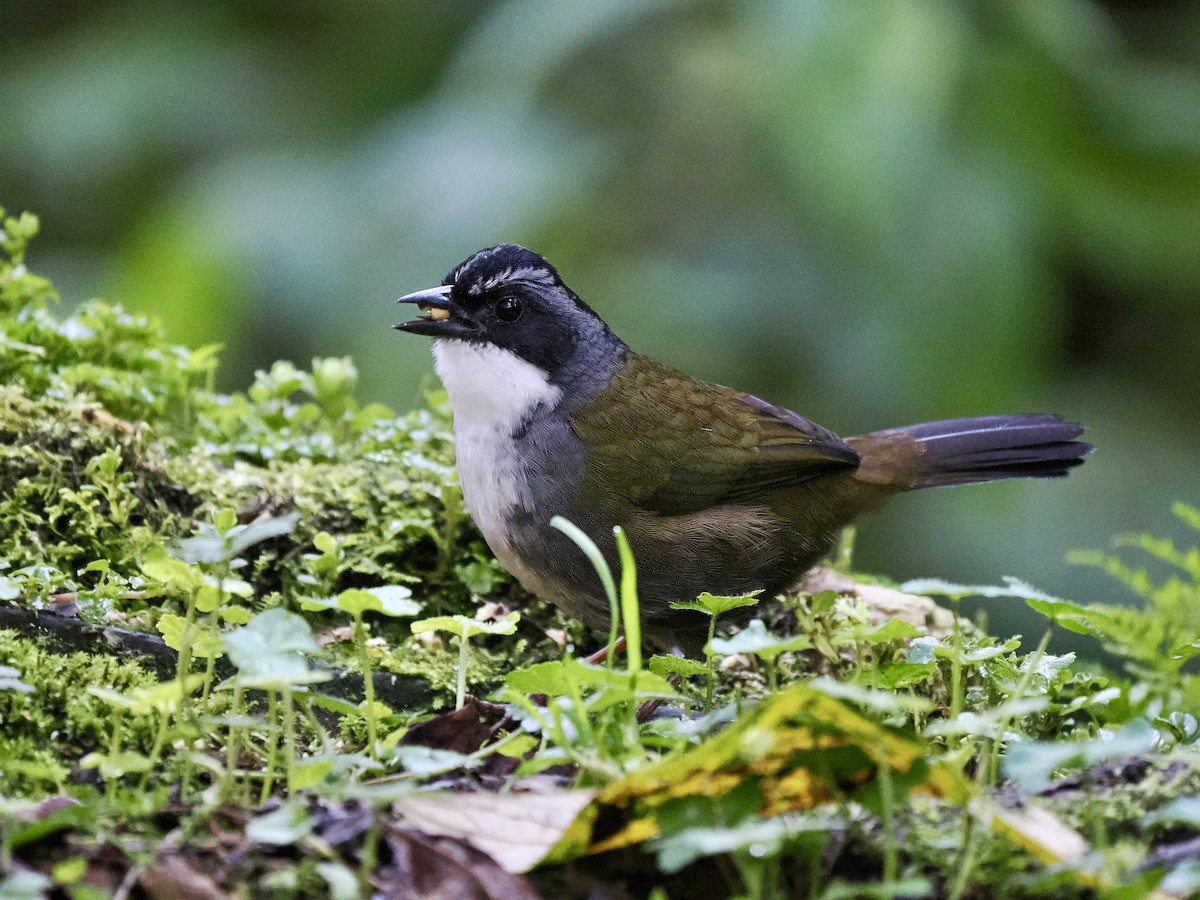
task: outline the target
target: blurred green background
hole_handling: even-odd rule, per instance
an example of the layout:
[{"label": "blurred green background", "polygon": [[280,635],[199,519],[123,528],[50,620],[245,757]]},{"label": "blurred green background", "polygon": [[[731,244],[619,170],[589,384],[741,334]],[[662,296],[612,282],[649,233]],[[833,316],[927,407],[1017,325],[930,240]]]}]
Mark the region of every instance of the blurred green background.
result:
[{"label": "blurred green background", "polygon": [[[506,240],[537,248],[633,346],[699,376],[756,392],[846,434],[944,416],[1049,409],[1086,423],[1099,452],[1068,482],[1008,484],[906,497],[859,529],[858,566],[901,579],[919,575],[993,582],[1008,573],[1077,599],[1120,599],[1122,590],[1095,573],[1063,564],[1067,549],[1106,546],[1114,533],[1141,529],[1182,536],[1168,513],[1172,499],[1200,502],[1200,3],[770,0],[735,3],[629,0],[562,2],[247,0],[205,3],[0,0],[0,204],[44,218],[29,264],[55,280],[68,304],[96,294],[162,318],[178,342],[224,342],[222,388],[240,388],[273,359],[352,354],[362,374],[360,396],[404,409],[418,402],[432,366],[426,341],[393,333],[395,296],[433,284],[472,250]],[[992,623],[1022,629],[1021,609],[991,605]]]}]

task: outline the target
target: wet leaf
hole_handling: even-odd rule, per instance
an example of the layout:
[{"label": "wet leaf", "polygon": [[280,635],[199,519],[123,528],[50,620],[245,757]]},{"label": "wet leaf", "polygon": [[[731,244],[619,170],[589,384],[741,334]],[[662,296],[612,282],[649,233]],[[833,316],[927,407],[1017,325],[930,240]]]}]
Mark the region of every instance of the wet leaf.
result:
[{"label": "wet leaf", "polygon": [[890,766],[896,791],[905,791],[923,783],[929,790],[942,791],[942,785],[930,778],[921,743],[870,720],[840,700],[812,686],[799,683],[767,699],[721,733],[688,752],[638,770],[603,789],[592,811],[592,819],[600,808],[612,807],[624,817],[624,823],[602,836],[592,837],[589,815],[582,816],[556,851],[555,858],[565,858],[586,849],[593,853],[638,843],[658,834],[657,811],[666,801],[689,796],[720,798],[750,779],[758,780],[764,799],[759,814],[768,817],[794,810],[805,810],[855,791],[872,779],[878,766]]},{"label": "wet leaf", "polygon": [[296,801],[291,801],[272,811],[256,817],[246,824],[245,833],[247,839],[254,842],[284,846],[294,843],[311,832],[314,825],[303,803]]},{"label": "wet leaf", "polygon": [[742,630],[728,639],[714,638],[711,643],[712,650],[719,655],[751,654],[770,661],[785,652],[811,649],[813,643],[804,635],[782,638],[770,633],[760,619],[754,619]]},{"label": "wet leaf", "polygon": [[244,685],[273,689],[291,685],[308,684],[328,680],[331,676],[327,672],[311,669],[305,656],[319,650],[310,628],[302,617],[277,607],[259,614],[246,625],[224,635],[224,647],[234,665],[241,671],[239,677]]},{"label": "wet leaf", "polygon": [[692,610],[706,613],[712,617],[736,609],[757,605],[762,591],[756,590],[743,595],[721,596],[706,592],[701,593],[695,601],[675,602],[671,604],[671,609]]},{"label": "wet leaf", "polygon": [[487,622],[461,615],[431,617],[412,623],[411,629],[414,634],[430,631],[443,631],[460,636],[470,637],[477,634],[510,635],[516,632],[516,624],[520,618],[520,613],[514,611],[494,622]]},{"label": "wet leaf", "polygon": [[468,696],[462,708],[441,714],[411,727],[400,740],[401,745],[417,745],[465,754],[475,753],[490,739],[493,726],[504,716],[504,708]]},{"label": "wet leaf", "polygon": [[371,610],[392,617],[402,617],[413,616],[419,613],[421,608],[420,604],[411,599],[411,589],[400,585],[392,585],[363,589],[349,589],[340,593],[337,598],[337,607],[345,611],[357,615]]}]

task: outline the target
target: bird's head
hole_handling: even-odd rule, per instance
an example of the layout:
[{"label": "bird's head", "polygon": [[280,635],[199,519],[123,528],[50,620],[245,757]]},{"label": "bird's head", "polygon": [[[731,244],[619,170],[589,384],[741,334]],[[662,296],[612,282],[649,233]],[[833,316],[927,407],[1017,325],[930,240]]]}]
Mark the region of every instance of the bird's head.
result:
[{"label": "bird's head", "polygon": [[553,266],[537,253],[515,244],[502,244],[476,252],[453,269],[438,287],[412,293],[400,298],[397,302],[417,305],[424,315],[394,326],[401,331],[505,351],[538,368],[553,381],[567,369],[574,368],[594,351],[606,354],[620,344],[600,318],[564,283]]}]

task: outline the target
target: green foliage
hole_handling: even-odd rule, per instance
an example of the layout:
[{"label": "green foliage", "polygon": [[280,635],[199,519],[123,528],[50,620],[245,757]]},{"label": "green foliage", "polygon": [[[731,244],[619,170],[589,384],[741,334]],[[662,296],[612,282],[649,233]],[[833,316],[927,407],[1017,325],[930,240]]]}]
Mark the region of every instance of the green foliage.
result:
[{"label": "green foliage", "polygon": [[[89,691],[92,686],[124,693],[149,688],[155,684],[154,677],[135,664],[106,655],[94,656],[82,652],[67,654],[49,652],[36,642],[11,631],[0,631],[0,661],[8,662],[31,690],[0,690],[0,794],[39,794],[48,787],[64,785],[71,762],[108,743],[111,725],[108,705]],[[136,726],[126,733],[132,746],[148,751],[153,736],[149,726]]]},{"label": "green foliage", "polygon": [[1112,604],[1070,605],[1053,598],[1032,598],[1030,603],[1068,627],[1098,636],[1111,651],[1129,660],[1140,674],[1165,684],[1175,681],[1187,660],[1200,652],[1200,622],[1195,614],[1200,607],[1200,508],[1177,502],[1172,510],[1178,519],[1197,533],[1197,546],[1179,550],[1170,539],[1141,534],[1120,537],[1116,543],[1119,548],[1137,550],[1167,571],[1166,577],[1156,579],[1145,566],[1128,562],[1121,556],[1094,551],[1078,551],[1070,555],[1069,561],[1099,568],[1128,587],[1144,601],[1144,608],[1131,608]]},{"label": "green foliage", "polygon": [[410,626],[413,633],[445,632],[458,636],[459,654],[455,708],[461,708],[465,702],[469,653],[469,640],[471,636],[481,634],[510,635],[514,633],[521,615],[515,611],[494,622],[487,622],[461,615],[432,617],[414,622]]},{"label": "green foliage", "polygon": [[319,532],[338,541],[338,561],[320,572],[326,592],[364,584],[396,584],[424,577],[435,610],[463,601],[472,589],[503,584],[503,576],[468,529],[453,473],[446,402],[399,418],[378,404],[362,406],[352,397],[358,375],[349,359],[317,359],[309,372],[283,362],[260,374],[246,393],[220,394],[210,390],[217,348],[190,351],[168,343],[156,322],[92,300],[60,321],[49,309],[57,298],[49,283],[29,272],[22,261],[38,222],[32,215],[3,218],[0,267],[0,565],[5,566],[3,589],[41,598],[60,592],[80,592],[86,606],[140,593],[146,576],[142,563],[190,533],[192,519],[208,520],[222,510],[234,518],[220,534],[211,530],[188,539],[196,559],[240,554],[237,535],[261,516],[294,511],[294,533],[280,532],[248,556],[240,576],[260,598],[307,589],[299,559]]},{"label": "green foliage", "polygon": [[[933,580],[906,586],[956,599],[969,594],[1020,597],[1056,624],[1100,638],[1126,665],[1116,675],[1014,638],[994,638],[953,617],[953,628],[926,627],[923,616],[877,619],[862,591],[828,591],[759,606],[756,620],[730,637],[716,635],[716,617],[759,598],[702,596],[692,605],[711,620],[706,664],[657,656],[642,668],[634,549],[618,534],[622,566],[616,579],[586,542],[630,648],[626,664],[589,665],[567,652],[523,666],[536,626],[512,613],[489,623],[470,616],[477,595],[509,584],[467,523],[455,481],[445,399],[399,419],[351,396],[357,374],[349,360],[315,360],[310,372],[277,363],[244,394],[220,395],[210,385],[215,353],[170,347],[153,324],[95,302],[60,322],[49,313],[54,291],[21,262],[36,219],[6,219],[0,270],[0,487],[0,601],[32,603],[69,592],[89,617],[156,628],[178,655],[175,676],[162,681],[107,656],[55,655],[36,642],[0,631],[0,793],[79,797],[81,827],[153,835],[152,813],[173,796],[195,816],[180,833],[210,831],[213,811],[287,798],[245,827],[248,846],[317,854],[262,881],[294,892],[355,891],[371,884],[381,822],[391,802],[436,780],[475,779],[512,788],[574,768],[556,854],[645,844],[665,875],[720,857],[730,892],[752,897],[984,893],[999,884],[1016,896],[1083,896],[1092,889],[1138,891],[1155,876],[1139,873],[1148,837],[1195,824],[1195,808],[1168,799],[1200,793],[1196,679],[1188,665],[1200,642],[1189,615],[1199,599],[1200,552],[1144,535],[1122,540],[1120,549],[1146,554],[1166,577],[1110,554],[1082,555],[1145,597],[1143,611],[1052,598],[1020,582],[976,589]],[[463,708],[468,684],[501,683],[487,703],[449,715],[503,713],[500,724],[451,719],[453,734],[484,732],[466,749],[409,742],[433,710],[395,710],[374,698],[374,673],[407,669],[453,688]],[[1066,824],[1031,819],[1042,795],[1133,754],[1153,772],[1139,800],[1133,790],[1056,806]],[[313,803],[364,803],[359,852],[341,857],[317,834]],[[364,677],[361,704],[323,695],[331,659]],[[53,871],[64,883],[84,877],[68,860]],[[1179,504],[1176,516],[1197,529],[1200,511]],[[0,841],[34,833],[0,824]],[[0,802],[0,820],[28,810]],[[431,638],[437,629],[455,636],[457,648]],[[828,860],[849,858],[856,866],[829,871]],[[80,769],[101,789],[73,783]],[[1184,885],[1190,872],[1176,866],[1169,876]],[[663,701],[678,714],[652,717]]]}]

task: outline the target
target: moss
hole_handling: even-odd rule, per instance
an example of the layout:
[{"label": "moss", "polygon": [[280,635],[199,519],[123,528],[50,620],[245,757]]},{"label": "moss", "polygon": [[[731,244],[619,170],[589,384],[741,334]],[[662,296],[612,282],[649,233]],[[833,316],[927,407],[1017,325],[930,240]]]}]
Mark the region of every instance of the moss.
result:
[{"label": "moss", "polygon": [[[164,604],[144,595],[140,563],[158,547],[167,548],[224,509],[236,510],[241,522],[294,510],[301,514],[295,530],[246,551],[241,576],[251,582],[256,605],[293,604],[307,594],[389,583],[419,583],[418,596],[432,612],[470,609],[481,566],[490,573],[489,585],[502,588],[506,582],[466,518],[454,477],[448,403],[435,396],[430,408],[399,417],[382,405],[361,406],[353,397],[358,374],[349,359],[314,360],[309,371],[283,361],[260,373],[245,393],[218,394],[209,387],[217,361],[215,347],[192,350],[168,344],[158,323],[95,300],[60,320],[50,311],[57,298],[49,283],[28,272],[23,263],[25,247],[38,228],[34,216],[4,219],[0,264],[0,471],[0,570],[9,591],[40,599],[57,592],[82,591],[132,613]],[[336,537],[341,555],[332,578],[307,578],[304,561],[320,531]]]},{"label": "moss", "polygon": [[[37,220],[0,213],[0,600],[36,605],[54,593],[72,592],[86,616],[164,627],[179,647],[192,647],[197,672],[213,648],[233,649],[216,633],[266,607],[303,608],[303,602],[355,587],[407,584],[427,615],[474,612],[483,596],[512,595],[526,612],[517,640],[479,637],[472,642],[468,678],[475,694],[485,694],[523,663],[562,656],[544,629],[562,629],[569,646],[591,650],[587,631],[521,593],[491,557],[466,515],[454,475],[449,406],[443,393],[430,396],[428,408],[403,415],[355,400],[356,370],[347,359],[316,359],[308,369],[277,362],[242,393],[214,392],[215,348],[189,350],[168,344],[156,323],[95,300],[58,319],[53,288],[22,264]],[[1054,656],[968,629],[881,625],[868,620],[859,588],[839,586],[761,612],[775,631],[798,627],[816,649],[780,659],[783,675],[798,680],[813,671],[841,680],[845,700],[867,715],[920,734],[926,759],[987,787],[997,780],[998,741],[1081,742],[1136,720],[1154,723],[1160,755],[1096,767],[1035,797],[1089,837],[1117,883],[1134,876],[1147,847],[1178,835],[1151,815],[1175,797],[1200,794],[1200,764],[1185,744],[1196,742],[1195,710],[1200,681],[1183,668],[1194,651],[1195,586],[1178,579],[1156,585],[1140,570],[1105,555],[1093,560],[1146,595],[1153,615],[1026,596],[1047,617],[1100,637],[1151,676],[1132,683],[1120,675],[1075,671],[1073,654]],[[0,664],[14,667],[22,683],[0,692],[0,791],[32,795],[69,788],[86,753],[111,763],[103,800],[130,804],[130,822],[173,792],[200,811],[211,796],[249,805],[295,775],[314,789],[312,770],[280,773],[298,759],[319,766],[334,748],[305,720],[293,736],[292,706],[257,692],[235,707],[229,682],[195,689],[161,685],[138,666],[103,655],[57,653],[9,632],[0,632]],[[978,823],[966,828],[964,807],[922,796],[892,809],[891,829],[854,806],[839,811],[848,827],[821,825],[830,840],[820,871],[856,882],[884,873],[928,875],[941,896],[951,893],[967,860],[961,895],[1088,896],[1083,870],[1051,869]],[[707,721],[661,719],[639,733],[625,715],[637,693],[585,680],[562,688],[573,715],[596,720],[576,733],[595,744],[568,746],[576,729],[546,730],[542,759],[529,758],[531,769],[575,758],[590,778],[608,779],[653,755],[663,759],[695,745],[726,715],[740,715],[743,696],[770,693],[757,670],[721,672],[726,708]],[[408,620],[365,615],[380,670],[425,678],[442,705],[449,705],[457,682],[458,648],[414,639]],[[265,655],[281,632],[288,636],[270,679],[307,681],[313,634],[349,624],[337,612],[313,612],[305,622],[273,609],[274,629],[255,646]],[[338,710],[342,736],[362,745],[376,725],[342,702],[320,700],[316,711]],[[1194,575],[1196,554],[1143,536],[1134,545]],[[359,663],[349,643],[328,642],[322,661],[351,667]],[[135,698],[144,717],[117,713],[90,688],[106,688],[114,705]],[[397,709],[381,723],[392,730],[431,710]],[[325,791],[363,763],[342,757]],[[214,730],[230,743],[228,758],[200,740]],[[1027,764],[1045,779],[1061,776],[1033,754]],[[993,799],[1017,809],[1024,798],[994,791]],[[1181,506],[1180,516],[1200,529],[1200,511]],[[164,717],[188,691],[193,706]],[[810,845],[799,829],[793,850]],[[765,862],[777,868],[787,849]]]},{"label": "moss", "polygon": [[[70,771],[85,754],[107,745],[115,721],[112,707],[89,692],[90,686],[122,692],[156,683],[155,676],[135,663],[110,656],[81,653],[60,654],[46,650],[38,642],[9,631],[0,631],[0,663],[14,667],[32,691],[0,691],[0,793],[25,793],[49,777],[36,774],[58,768]],[[152,738],[149,721],[129,721],[124,725],[125,744],[148,749]]]}]

